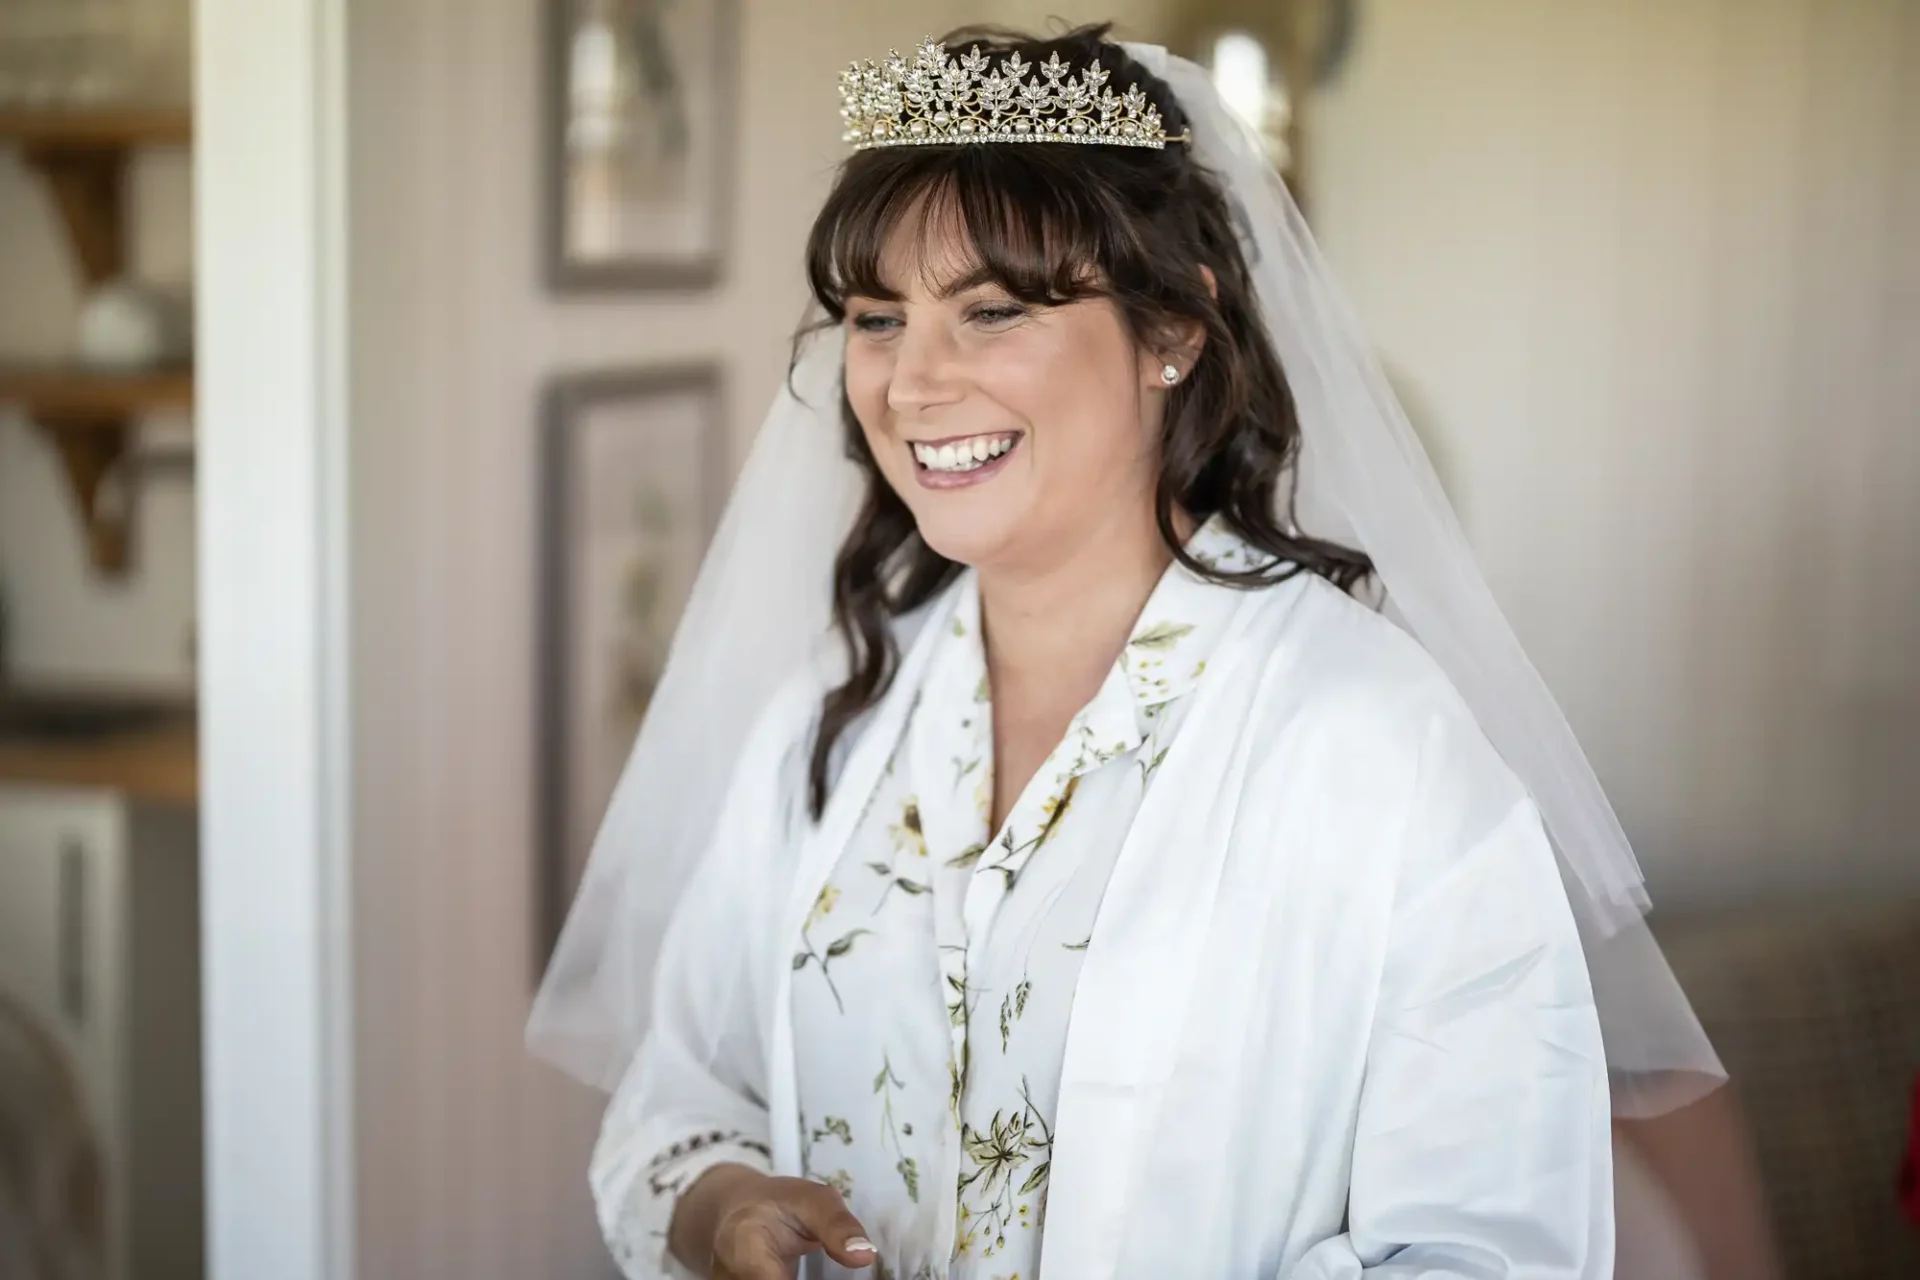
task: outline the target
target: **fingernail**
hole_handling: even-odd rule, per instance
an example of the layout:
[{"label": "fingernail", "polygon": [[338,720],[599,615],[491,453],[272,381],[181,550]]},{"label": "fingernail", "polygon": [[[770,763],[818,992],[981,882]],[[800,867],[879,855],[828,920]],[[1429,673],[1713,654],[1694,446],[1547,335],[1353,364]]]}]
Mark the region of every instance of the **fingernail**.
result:
[{"label": "fingernail", "polygon": [[874,1253],[875,1249],[869,1240],[864,1237],[855,1237],[846,1241],[843,1247],[848,1253]]}]

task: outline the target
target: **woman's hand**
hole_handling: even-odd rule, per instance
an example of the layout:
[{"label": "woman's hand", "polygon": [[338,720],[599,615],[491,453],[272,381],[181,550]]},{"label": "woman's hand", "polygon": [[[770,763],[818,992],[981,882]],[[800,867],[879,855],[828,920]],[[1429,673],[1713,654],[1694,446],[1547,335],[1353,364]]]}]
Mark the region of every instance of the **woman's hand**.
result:
[{"label": "woman's hand", "polygon": [[742,1166],[724,1164],[705,1173],[683,1196],[673,1216],[670,1244],[675,1255],[692,1268],[717,1280],[794,1280],[798,1260],[821,1249],[842,1267],[870,1267],[878,1258],[861,1225],[834,1188],[803,1179],[770,1176]]}]

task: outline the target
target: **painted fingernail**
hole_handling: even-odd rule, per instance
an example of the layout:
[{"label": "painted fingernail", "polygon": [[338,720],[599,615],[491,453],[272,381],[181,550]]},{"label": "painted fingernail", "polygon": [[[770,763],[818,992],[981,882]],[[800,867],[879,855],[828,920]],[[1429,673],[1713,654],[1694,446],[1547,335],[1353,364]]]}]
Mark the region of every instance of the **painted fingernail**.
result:
[{"label": "painted fingernail", "polygon": [[864,1237],[855,1237],[846,1241],[843,1247],[846,1252],[871,1254],[875,1252],[873,1245]]}]

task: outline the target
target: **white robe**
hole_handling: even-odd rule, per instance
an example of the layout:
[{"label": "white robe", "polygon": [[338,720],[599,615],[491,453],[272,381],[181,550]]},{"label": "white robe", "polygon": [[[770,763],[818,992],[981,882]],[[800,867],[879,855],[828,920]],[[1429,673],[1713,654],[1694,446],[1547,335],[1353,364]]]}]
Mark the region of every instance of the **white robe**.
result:
[{"label": "white robe", "polygon": [[[1532,805],[1435,666],[1410,638],[1322,581],[1306,577],[1236,597],[1181,727],[1117,852],[1073,993],[1059,1082],[1040,1274],[1049,1280],[1332,1279],[1342,1277],[1608,1277],[1613,1243],[1607,1074],[1584,961],[1553,857]],[[661,959],[655,1024],[609,1109],[592,1175],[603,1228],[631,1277],[667,1273],[660,1203],[718,1159],[740,1159],[798,1175],[803,1167],[793,1016],[796,944],[885,769],[960,593],[954,590],[923,612],[892,689],[850,743],[823,821],[810,824],[799,807],[818,680],[796,681],[767,712],[742,757],[711,854],[673,925]]]}]

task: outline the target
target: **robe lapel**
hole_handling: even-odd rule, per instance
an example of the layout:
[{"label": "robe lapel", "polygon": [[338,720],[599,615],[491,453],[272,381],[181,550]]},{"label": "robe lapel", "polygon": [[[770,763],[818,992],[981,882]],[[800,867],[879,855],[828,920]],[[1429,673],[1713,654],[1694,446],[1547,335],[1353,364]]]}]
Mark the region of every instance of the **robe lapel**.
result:
[{"label": "robe lapel", "polygon": [[[929,661],[951,619],[958,593],[951,590],[929,606],[929,612],[902,658],[890,688],[852,748],[820,822],[802,843],[789,896],[781,917],[779,936],[788,940],[799,935],[807,915],[836,864],[871,797],[905,727]],[[769,1108],[775,1169],[796,1176],[801,1168],[795,1054],[792,1021],[792,967],[784,961],[791,947],[775,947],[774,952],[783,958],[774,976],[773,1023],[769,1040]]]},{"label": "robe lapel", "polygon": [[[1240,640],[1263,601],[1249,594],[1240,603],[1212,661],[1214,676],[1193,692],[1195,700],[1126,838],[1100,907],[1076,989],[1066,1041],[1040,1274],[1104,1280],[1115,1277],[1165,1083],[1172,1072],[1224,869],[1246,763],[1246,719],[1231,712],[1247,704],[1263,655]],[[1168,874],[1169,857],[1177,855],[1179,874]]]}]

